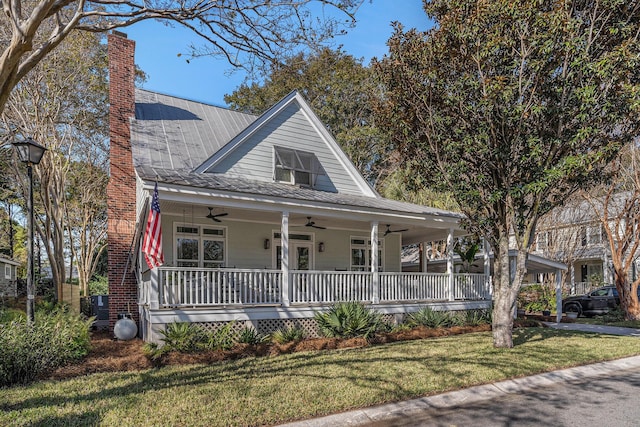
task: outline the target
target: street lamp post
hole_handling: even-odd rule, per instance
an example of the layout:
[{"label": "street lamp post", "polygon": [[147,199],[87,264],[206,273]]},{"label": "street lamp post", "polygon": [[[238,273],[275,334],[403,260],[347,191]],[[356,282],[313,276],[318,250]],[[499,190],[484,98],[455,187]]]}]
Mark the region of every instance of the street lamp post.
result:
[{"label": "street lamp post", "polygon": [[33,183],[32,166],[39,164],[46,149],[46,148],[37,143],[30,138],[23,141],[17,141],[13,143],[17,150],[20,160],[27,164],[27,173],[29,181],[29,193],[27,199],[27,206],[28,214],[27,218],[28,240],[27,244],[28,248],[27,257],[27,296],[26,311],[28,321],[32,323],[35,318],[35,294],[34,271],[34,220],[33,197]]}]

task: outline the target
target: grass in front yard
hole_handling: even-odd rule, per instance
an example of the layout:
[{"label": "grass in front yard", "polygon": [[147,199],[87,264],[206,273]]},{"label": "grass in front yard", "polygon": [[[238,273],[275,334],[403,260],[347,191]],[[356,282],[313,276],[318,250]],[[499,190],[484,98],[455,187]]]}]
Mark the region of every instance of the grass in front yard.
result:
[{"label": "grass in front yard", "polygon": [[294,354],[276,357],[250,358],[209,366],[195,365],[113,374],[97,374],[64,381],[46,381],[27,386],[0,390],[0,425],[41,425],[54,426],[90,425],[149,426],[153,425],[226,426],[267,425],[295,419],[302,419],[382,403],[438,393],[445,391],[582,364],[640,354],[638,338],[606,336],[541,328],[526,328],[514,331],[515,349],[493,349],[491,333],[479,333],[416,341],[409,341],[357,349]]}]

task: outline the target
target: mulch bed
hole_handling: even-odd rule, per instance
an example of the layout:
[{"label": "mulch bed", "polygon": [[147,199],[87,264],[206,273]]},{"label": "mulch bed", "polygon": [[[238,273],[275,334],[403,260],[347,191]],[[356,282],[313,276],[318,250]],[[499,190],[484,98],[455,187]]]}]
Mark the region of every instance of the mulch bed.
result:
[{"label": "mulch bed", "polygon": [[[370,345],[462,334],[474,332],[491,331],[491,325],[475,326],[440,328],[417,327],[410,330],[382,334],[378,335],[369,342],[363,338],[340,339],[336,338],[316,338],[283,344],[268,343],[256,345],[238,344],[231,350],[223,351],[206,351],[195,353],[185,353],[171,352],[154,361],[150,360],[143,351],[143,341],[139,339],[124,341],[116,340],[109,332],[92,332],[92,347],[86,358],[79,362],[58,369],[49,377],[53,379],[63,379],[103,372],[137,371],[162,366],[193,364],[208,364],[247,357],[274,356],[304,351],[314,351],[364,347]],[[514,326],[521,327],[543,325],[536,319],[518,319]]]}]

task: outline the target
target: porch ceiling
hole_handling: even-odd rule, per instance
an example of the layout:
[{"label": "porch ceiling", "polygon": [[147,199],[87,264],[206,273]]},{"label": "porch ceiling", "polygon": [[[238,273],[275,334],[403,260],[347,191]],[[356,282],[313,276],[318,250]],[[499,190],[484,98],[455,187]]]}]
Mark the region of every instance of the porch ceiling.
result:
[{"label": "porch ceiling", "polygon": [[[391,230],[407,230],[400,232],[393,232],[401,235],[403,245],[434,240],[446,239],[449,227],[434,227],[430,221],[420,221],[410,217],[405,220],[396,216],[384,216],[383,212],[378,214],[379,218],[375,218],[371,215],[365,216],[356,213],[342,212],[328,212],[324,209],[310,209],[302,206],[293,212],[289,206],[289,223],[291,229],[306,229],[307,217],[311,217],[316,225],[325,227],[329,230],[351,230],[369,233],[372,220],[378,220],[379,235],[383,237],[388,223]],[[269,224],[277,228],[281,225],[282,213],[278,210],[265,210],[225,206],[220,200],[213,200],[209,203],[197,204],[166,200],[161,197],[161,211],[165,214],[183,218],[186,223],[208,221],[209,207],[213,208],[213,213],[227,213],[228,215],[219,218],[222,225],[226,221],[232,221]],[[464,230],[454,230],[454,235],[464,235]]]}]

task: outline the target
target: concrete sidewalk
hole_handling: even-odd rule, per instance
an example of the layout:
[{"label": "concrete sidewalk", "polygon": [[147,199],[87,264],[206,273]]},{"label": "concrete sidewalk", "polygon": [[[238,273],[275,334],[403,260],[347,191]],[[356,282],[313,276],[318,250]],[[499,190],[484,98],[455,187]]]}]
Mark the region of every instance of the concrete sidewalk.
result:
[{"label": "concrete sidewalk", "polygon": [[548,326],[556,329],[571,330],[604,334],[610,335],[633,336],[640,337],[640,329],[629,328],[599,325],[594,325],[575,323],[566,323],[544,322]]},{"label": "concrete sidewalk", "polygon": [[[365,408],[337,414],[281,425],[286,427],[359,426],[396,418],[400,415],[407,417],[431,409],[439,409],[479,402],[490,399],[494,399],[507,394],[523,392],[563,381],[577,380],[607,375],[613,372],[628,369],[640,369],[640,355],[627,358],[577,367],[516,379],[478,386],[433,396]],[[640,337],[640,330],[636,329],[572,323],[546,323],[551,328],[615,335],[636,336]]]}]

